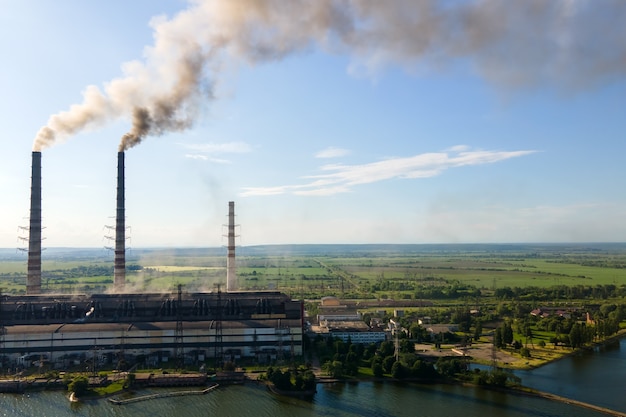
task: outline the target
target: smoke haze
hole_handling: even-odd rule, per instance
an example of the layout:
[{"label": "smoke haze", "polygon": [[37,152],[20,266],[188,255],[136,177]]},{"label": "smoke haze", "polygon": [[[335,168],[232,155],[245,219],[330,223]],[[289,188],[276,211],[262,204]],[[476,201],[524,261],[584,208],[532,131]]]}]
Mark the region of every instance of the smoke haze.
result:
[{"label": "smoke haze", "polygon": [[498,87],[517,88],[550,86],[558,89],[573,90],[592,87],[624,75],[626,64],[626,0],[419,0],[288,0],[193,0],[188,8],[169,20],[162,17],[153,19],[154,45],[146,48],[144,61],[134,61],[123,65],[123,76],[105,84],[103,90],[89,85],[83,95],[83,102],[50,117],[35,139],[34,150],[38,151],[85,129],[97,127],[119,118],[131,118],[132,128],[122,139],[118,150],[124,151],[139,143],[147,136],[188,129],[194,125],[202,105],[212,98],[212,88],[219,75],[220,63],[226,60],[240,61],[252,64],[278,60],[288,55],[317,48],[329,53],[350,55],[355,67],[372,74],[388,65],[400,65],[408,69],[423,68],[437,70],[462,59],[479,75]]}]

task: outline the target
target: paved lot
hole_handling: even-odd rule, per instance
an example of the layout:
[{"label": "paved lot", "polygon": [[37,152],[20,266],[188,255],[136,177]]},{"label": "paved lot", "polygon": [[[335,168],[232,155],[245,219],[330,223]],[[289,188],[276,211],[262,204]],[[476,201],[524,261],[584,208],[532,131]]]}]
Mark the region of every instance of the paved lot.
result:
[{"label": "paved lot", "polygon": [[[491,343],[478,343],[466,348],[457,348],[453,345],[443,345],[441,349],[434,349],[433,344],[416,344],[415,347],[416,351],[419,355],[432,357],[451,356],[456,355],[460,357],[464,350],[466,355],[481,361],[491,362],[493,353]],[[520,359],[510,355],[508,353],[497,350],[496,355],[497,361],[502,364],[510,364],[520,360]]]}]

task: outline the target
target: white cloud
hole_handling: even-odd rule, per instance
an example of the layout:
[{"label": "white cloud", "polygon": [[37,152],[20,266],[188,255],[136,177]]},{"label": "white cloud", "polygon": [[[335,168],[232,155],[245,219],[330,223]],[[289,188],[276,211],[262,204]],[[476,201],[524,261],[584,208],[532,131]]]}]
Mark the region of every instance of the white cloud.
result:
[{"label": "white cloud", "polygon": [[200,153],[213,154],[238,153],[246,153],[251,152],[252,148],[249,144],[242,142],[229,142],[225,143],[210,143],[190,144],[180,143],[178,144],[186,148]]},{"label": "white cloud", "polygon": [[185,154],[185,158],[201,160],[207,160],[209,159],[206,155],[198,154]]},{"label": "white cloud", "polygon": [[285,194],[289,189],[296,188],[289,186],[279,186],[275,187],[264,187],[244,188],[244,191],[239,195],[244,196],[252,196],[254,195],[259,196],[276,195]]},{"label": "white cloud", "polygon": [[230,160],[219,158],[211,157],[206,155],[200,154],[185,154],[185,158],[191,159],[208,161],[213,163],[222,164],[230,164],[231,162]]},{"label": "white cloud", "polygon": [[471,148],[469,146],[465,145],[456,145],[446,149],[446,151],[455,152],[462,152],[467,151]]},{"label": "white cloud", "polygon": [[308,183],[296,185],[288,185],[269,187],[247,187],[241,196],[272,195],[290,193],[298,195],[331,195],[351,191],[352,186],[394,179],[412,179],[433,177],[439,175],[447,169],[465,166],[488,164],[528,155],[537,152],[532,150],[516,151],[471,151],[464,147],[452,147],[448,151],[420,154],[408,157],[398,157],[360,165],[351,165],[335,164],[322,166],[320,170],[328,173],[304,177],[313,180]]},{"label": "white cloud", "polygon": [[350,154],[350,151],[346,149],[339,148],[333,147],[329,147],[323,150],[322,150],[315,154],[316,159],[317,158],[336,158],[344,156]]},{"label": "white cloud", "polygon": [[225,143],[201,143],[197,144],[179,143],[177,144],[193,152],[185,154],[185,158],[211,162],[211,163],[222,164],[228,164],[232,162],[230,160],[218,157],[218,155],[229,154],[236,154],[251,152],[252,148],[250,145],[242,142],[229,142]]}]

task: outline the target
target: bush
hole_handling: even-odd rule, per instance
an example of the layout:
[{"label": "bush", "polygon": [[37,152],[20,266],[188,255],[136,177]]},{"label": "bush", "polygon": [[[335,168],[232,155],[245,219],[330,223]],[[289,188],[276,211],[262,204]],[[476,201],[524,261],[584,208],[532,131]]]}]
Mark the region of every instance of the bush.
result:
[{"label": "bush", "polygon": [[393,363],[391,373],[392,373],[392,377],[398,379],[402,379],[410,375],[410,373],[409,369],[400,362],[395,362]]},{"label": "bush", "polygon": [[302,380],[302,385],[298,386],[296,386],[296,389],[303,390],[311,390],[315,389],[316,383],[315,375],[314,374],[311,370],[306,370],[302,375],[301,382]]},{"label": "bush", "polygon": [[88,391],[89,387],[89,383],[87,377],[83,376],[76,376],[68,385],[68,391],[74,392],[77,397],[84,394]]},{"label": "bush", "polygon": [[419,378],[434,378],[438,377],[438,374],[434,367],[432,363],[426,362],[418,359],[414,363],[411,369],[412,376]]},{"label": "bush", "polygon": [[123,385],[124,389],[129,388],[133,386],[136,379],[136,375],[133,373],[128,373]]},{"label": "bush", "polygon": [[60,377],[59,371],[54,370],[50,370],[44,374],[44,377],[49,380],[54,379],[56,379]]},{"label": "bush", "polygon": [[373,375],[378,378],[379,378],[383,377],[384,373],[384,371],[381,363],[379,362],[374,362],[372,366]]},{"label": "bush", "polygon": [[382,364],[383,368],[386,373],[391,373],[393,364],[396,362],[395,356],[391,356],[391,355],[384,358]]},{"label": "bush", "polygon": [[476,369],[473,378],[473,382],[478,385],[487,385],[489,382],[489,372],[487,371],[482,371],[478,369]]}]

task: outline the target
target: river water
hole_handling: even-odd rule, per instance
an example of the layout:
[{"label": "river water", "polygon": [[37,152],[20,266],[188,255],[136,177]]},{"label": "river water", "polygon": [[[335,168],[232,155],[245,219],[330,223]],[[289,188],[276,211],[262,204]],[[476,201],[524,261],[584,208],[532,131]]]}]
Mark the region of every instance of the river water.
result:
[{"label": "river water", "polygon": [[[53,417],[76,416],[105,416],[134,417],[179,416],[190,417],[218,415],[222,417],[235,416],[296,416],[416,416],[433,417],[459,415],[466,417],[498,416],[517,417],[528,416],[555,417],[564,416],[597,417],[605,415],[571,405],[538,398],[507,394],[471,387],[443,385],[426,385],[407,383],[385,383],[364,382],[349,384],[320,384],[314,399],[309,401],[275,396],[260,385],[226,386],[202,396],[171,397],[123,405],[114,405],[104,399],[71,405],[63,392],[41,392],[22,395],[0,394],[0,416],[46,416]],[[626,412],[626,385],[623,380],[626,373],[626,341],[622,340],[606,347],[564,359],[536,370],[518,373],[524,385],[621,411]],[[154,392],[146,390],[143,394]]]},{"label": "river water", "polygon": [[522,384],[531,387],[556,394],[561,396],[575,399],[626,413],[626,339],[620,339],[595,348],[591,351],[580,352],[572,356],[531,371],[516,372],[522,379]]}]

